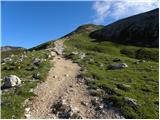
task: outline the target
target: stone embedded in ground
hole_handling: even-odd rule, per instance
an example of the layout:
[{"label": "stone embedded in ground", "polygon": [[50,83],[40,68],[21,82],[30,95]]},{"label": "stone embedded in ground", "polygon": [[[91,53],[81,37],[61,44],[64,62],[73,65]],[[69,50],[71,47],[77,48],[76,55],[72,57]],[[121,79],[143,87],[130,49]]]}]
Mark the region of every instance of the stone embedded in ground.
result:
[{"label": "stone embedded in ground", "polygon": [[10,75],[4,78],[4,87],[11,87],[18,86],[22,83],[21,82],[20,78],[15,75]]},{"label": "stone embedded in ground", "polygon": [[79,54],[78,51],[75,51],[70,54],[76,55]]},{"label": "stone embedded in ground", "polygon": [[57,78],[56,74],[55,76],[54,74],[53,78]]},{"label": "stone embedded in ground", "polygon": [[38,79],[42,78],[41,77],[39,71],[38,73],[34,73],[32,77],[37,80]]},{"label": "stone embedded in ground", "polygon": [[122,60],[118,58],[115,58],[111,61],[116,62],[118,62]]},{"label": "stone embedded in ground", "polygon": [[104,64],[100,63],[98,63],[97,66],[101,68],[105,67],[104,66]]},{"label": "stone embedded in ground", "polygon": [[64,75],[67,77],[69,77],[69,75],[67,74]]},{"label": "stone embedded in ground", "polygon": [[124,98],[124,99],[127,104],[133,107],[137,107],[138,105],[137,100],[127,97]]},{"label": "stone embedded in ground", "polygon": [[122,84],[117,84],[117,88],[127,91],[132,87],[130,85]]},{"label": "stone embedded in ground", "polygon": [[33,61],[33,64],[37,66],[38,66],[42,63],[41,59],[37,58],[36,57]]},{"label": "stone embedded in ground", "polygon": [[84,101],[81,101],[81,104],[84,106],[88,106],[88,103]]},{"label": "stone embedded in ground", "polygon": [[110,64],[108,67],[109,70],[121,69],[126,68],[129,66],[125,63],[120,63],[122,64]]},{"label": "stone embedded in ground", "polygon": [[26,108],[25,107],[25,111],[27,114],[30,110],[30,107]]},{"label": "stone embedded in ground", "polygon": [[31,114],[27,113],[29,114],[25,114],[26,119],[27,118],[30,118],[31,116]]},{"label": "stone embedded in ground", "polygon": [[86,56],[86,54],[84,53],[80,53],[80,59],[84,59]]},{"label": "stone embedded in ground", "polygon": [[98,98],[94,98],[92,99],[91,100],[91,104],[94,106],[100,105],[99,104]]}]

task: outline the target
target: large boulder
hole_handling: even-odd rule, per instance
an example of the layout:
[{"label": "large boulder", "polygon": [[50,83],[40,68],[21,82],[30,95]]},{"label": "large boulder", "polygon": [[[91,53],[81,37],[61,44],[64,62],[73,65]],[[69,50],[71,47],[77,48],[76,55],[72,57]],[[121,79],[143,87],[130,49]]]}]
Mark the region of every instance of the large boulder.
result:
[{"label": "large boulder", "polygon": [[4,87],[11,87],[18,86],[22,83],[21,82],[20,78],[15,75],[10,75],[4,78]]}]

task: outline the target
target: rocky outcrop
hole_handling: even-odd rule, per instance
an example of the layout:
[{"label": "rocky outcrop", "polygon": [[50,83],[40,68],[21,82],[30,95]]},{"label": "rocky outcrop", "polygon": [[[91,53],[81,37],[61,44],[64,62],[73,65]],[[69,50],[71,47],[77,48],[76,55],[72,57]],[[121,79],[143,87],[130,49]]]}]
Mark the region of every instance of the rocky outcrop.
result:
[{"label": "rocky outcrop", "polygon": [[97,39],[97,41],[110,41],[118,43],[125,44],[133,45],[147,47],[158,47],[159,45],[159,9],[157,9],[144,13],[129,17],[125,19],[120,20],[109,25],[108,25],[101,29],[91,33],[90,36],[93,38]]}]

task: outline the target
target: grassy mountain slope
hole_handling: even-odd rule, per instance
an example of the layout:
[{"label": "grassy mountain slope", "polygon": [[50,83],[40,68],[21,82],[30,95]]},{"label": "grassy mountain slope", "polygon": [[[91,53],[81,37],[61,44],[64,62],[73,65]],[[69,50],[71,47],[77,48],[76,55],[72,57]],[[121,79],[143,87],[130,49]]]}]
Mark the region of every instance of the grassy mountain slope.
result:
[{"label": "grassy mountain slope", "polygon": [[143,13],[133,16],[123,19],[106,26],[103,28],[99,30],[92,33],[91,34],[90,36],[93,38],[97,39],[97,41],[105,41],[105,40],[124,44],[133,45],[145,47],[158,47],[159,45],[159,26],[159,9],[156,9],[145,13]]},{"label": "grassy mountain slope", "polygon": [[[140,56],[140,58],[131,57],[127,57],[131,54],[127,55],[120,53],[126,49],[131,51],[134,53],[135,50],[149,50],[154,53],[156,51],[155,55],[158,56],[158,49],[152,49],[133,46],[127,46],[107,41],[97,42],[89,37],[89,33],[81,32],[81,33],[73,35],[66,39],[65,46],[66,44],[65,54],[66,58],[72,59],[73,61],[78,63],[82,68],[83,71],[81,75],[86,81],[86,82],[90,87],[90,89],[94,89],[98,91],[95,95],[105,99],[106,103],[113,104],[113,106],[119,108],[122,114],[127,118],[158,118],[158,103],[157,105],[158,97],[158,61],[158,57],[155,59],[148,59],[144,57]],[[117,70],[107,70],[108,65],[117,63],[126,63],[129,67],[125,69]],[[126,104],[124,98],[129,97],[137,100],[139,107],[135,108],[130,106]],[[73,54],[75,51],[79,53],[85,53],[86,57],[81,59],[79,54]],[[122,60],[119,62],[113,62],[113,58],[118,58]],[[135,62],[140,59],[147,62],[141,62],[138,64]],[[130,87],[124,87],[128,85]],[[98,90],[100,88],[100,93]],[[155,58],[154,54],[153,55]]]}]

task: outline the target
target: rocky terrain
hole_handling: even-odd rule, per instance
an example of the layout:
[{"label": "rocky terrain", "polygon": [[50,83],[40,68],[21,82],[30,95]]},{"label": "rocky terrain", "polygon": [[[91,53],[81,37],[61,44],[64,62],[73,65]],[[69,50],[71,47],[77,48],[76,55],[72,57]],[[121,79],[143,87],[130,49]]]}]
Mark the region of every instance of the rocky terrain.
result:
[{"label": "rocky terrain", "polygon": [[[83,118],[91,119],[95,118],[102,119],[115,119],[130,118],[141,119],[145,118],[156,119],[159,117],[159,82],[158,77],[159,71],[158,67],[159,57],[159,50],[156,45],[157,41],[157,33],[158,27],[156,22],[154,28],[150,25],[153,21],[155,15],[157,21],[157,10],[153,10],[153,11],[127,18],[114,23],[105,27],[91,24],[83,25],[72,32],[55,41],[50,41],[26,50],[21,49],[14,51],[9,50],[2,52],[1,67],[2,72],[1,87],[2,92],[1,93],[2,97],[1,104],[2,109],[1,116],[4,119],[24,118],[29,119],[85,119]],[[149,36],[146,40],[146,34],[141,34],[141,43],[144,43],[143,47],[134,39],[135,34],[134,29],[139,34],[143,27]],[[119,35],[119,40],[124,37],[124,43],[119,44],[119,42],[107,40],[115,35],[116,41]],[[133,34],[134,36],[120,37],[122,28],[124,28],[127,33],[126,35]],[[138,24],[142,19],[146,18],[143,22],[140,30]],[[144,24],[148,24],[148,28],[146,29]],[[148,42],[149,37],[149,41],[153,41],[153,45]],[[128,45],[126,45],[127,40],[129,40]]]}]

